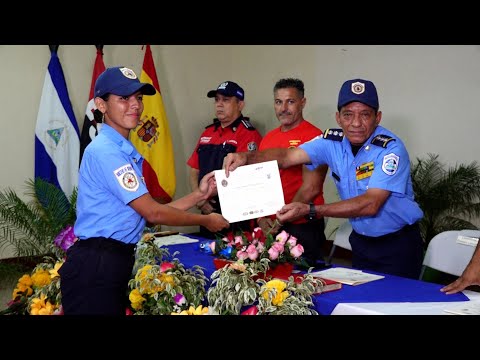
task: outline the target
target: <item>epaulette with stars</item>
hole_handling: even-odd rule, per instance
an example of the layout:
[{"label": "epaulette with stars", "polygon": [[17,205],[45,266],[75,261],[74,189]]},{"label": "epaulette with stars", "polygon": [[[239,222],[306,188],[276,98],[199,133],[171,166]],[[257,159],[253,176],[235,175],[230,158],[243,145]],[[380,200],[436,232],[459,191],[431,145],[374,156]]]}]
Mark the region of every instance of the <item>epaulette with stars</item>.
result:
[{"label": "epaulette with stars", "polygon": [[372,144],[381,147],[386,148],[388,143],[393,140],[393,141],[397,140],[392,137],[387,135],[378,135],[374,137],[371,142]]},{"label": "epaulette with stars", "polygon": [[340,128],[338,129],[326,129],[326,130],[323,135],[324,140],[325,139],[337,141],[342,141],[344,136],[344,133],[342,129]]}]

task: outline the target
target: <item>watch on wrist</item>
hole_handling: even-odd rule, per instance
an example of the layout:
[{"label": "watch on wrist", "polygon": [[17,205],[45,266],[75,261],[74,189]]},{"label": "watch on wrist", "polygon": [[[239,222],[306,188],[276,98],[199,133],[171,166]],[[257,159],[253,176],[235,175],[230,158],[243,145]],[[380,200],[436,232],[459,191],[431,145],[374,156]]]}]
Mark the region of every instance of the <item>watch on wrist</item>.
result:
[{"label": "watch on wrist", "polygon": [[316,217],[316,213],[315,204],[312,202],[309,203],[310,209],[308,215],[306,217],[308,221],[314,220]]}]

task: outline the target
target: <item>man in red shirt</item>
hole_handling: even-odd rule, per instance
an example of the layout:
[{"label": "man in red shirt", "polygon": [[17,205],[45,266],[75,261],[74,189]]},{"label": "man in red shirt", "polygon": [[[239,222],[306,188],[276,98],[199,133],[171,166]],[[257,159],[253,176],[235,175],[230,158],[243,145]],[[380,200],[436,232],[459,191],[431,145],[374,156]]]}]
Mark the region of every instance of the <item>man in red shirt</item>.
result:
[{"label": "man in red shirt", "polygon": [[[306,102],[304,95],[304,83],[298,79],[287,78],[279,80],[274,87],[274,107],[277,118],[280,122],[280,126],[267,133],[260,143],[259,150],[271,148],[294,148],[322,134],[321,130],[303,118],[303,112]],[[285,203],[298,202],[318,204],[324,204],[323,191],[323,184],[328,167],[323,165],[312,171],[308,170],[304,165],[298,165],[280,170],[280,174]],[[312,266],[319,260],[323,260],[323,254],[322,249],[325,239],[323,218],[315,219],[315,213],[310,219],[304,218],[281,225],[276,220],[276,216],[258,218],[257,222],[264,232],[276,233],[283,230],[296,237],[305,249],[303,256]]]},{"label": "man in red shirt", "polygon": [[[193,190],[197,189],[199,182],[203,176],[213,170],[222,169],[223,159],[228,153],[236,152],[253,151],[258,149],[262,136],[250,122],[248,117],[243,117],[242,112],[245,104],[244,99],[245,94],[243,89],[236,83],[232,81],[225,81],[214,90],[208,92],[207,97],[215,99],[215,105],[216,117],[212,124],[208,125],[202,133],[192,154],[187,163],[190,167],[190,184]],[[221,213],[218,195],[206,201],[201,202],[196,205],[204,215],[213,212]],[[230,230],[253,230],[254,221],[250,220],[231,224]],[[215,238],[215,234],[200,226],[200,235],[207,238]]]}]

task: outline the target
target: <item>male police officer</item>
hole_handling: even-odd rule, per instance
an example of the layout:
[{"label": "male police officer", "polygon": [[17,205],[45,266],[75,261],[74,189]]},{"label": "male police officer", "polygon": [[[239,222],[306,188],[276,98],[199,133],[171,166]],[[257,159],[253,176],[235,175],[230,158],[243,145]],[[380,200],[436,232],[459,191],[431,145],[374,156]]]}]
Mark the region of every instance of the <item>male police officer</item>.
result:
[{"label": "male police officer", "polygon": [[352,249],[352,262],[354,267],[412,278],[418,278],[421,268],[423,256],[423,242],[417,222],[423,217],[423,212],[415,201],[411,179],[409,154],[400,138],[379,124],[382,118],[375,86],[370,80],[354,79],[345,82],[340,89],[336,117],[340,129],[327,129],[322,136],[293,149],[270,149],[266,151],[228,155],[223,163],[227,174],[240,165],[276,159],[281,167],[287,167],[299,164],[307,164],[311,170],[324,163],[329,166],[341,200],[335,203],[313,206],[303,203],[291,203],[284,206],[276,215],[281,222],[307,215],[349,218],[353,228],[350,238]]}]

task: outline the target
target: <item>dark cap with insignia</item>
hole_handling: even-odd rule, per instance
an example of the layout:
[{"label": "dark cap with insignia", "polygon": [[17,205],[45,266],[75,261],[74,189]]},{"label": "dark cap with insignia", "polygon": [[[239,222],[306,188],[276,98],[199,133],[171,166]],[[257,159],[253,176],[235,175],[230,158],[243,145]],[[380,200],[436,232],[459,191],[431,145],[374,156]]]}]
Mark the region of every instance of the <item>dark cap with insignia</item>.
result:
[{"label": "dark cap with insignia", "polygon": [[100,74],[95,83],[94,92],[94,97],[101,97],[107,94],[112,94],[120,96],[129,96],[139,91],[145,95],[154,95],[156,92],[154,86],[148,83],[141,83],[134,71],[124,66],[107,68],[104,72]]},{"label": "dark cap with insignia", "polygon": [[354,80],[349,80],[343,83],[339,93],[337,109],[340,111],[341,108],[351,102],[360,102],[378,110],[379,104],[377,92],[375,85],[371,81],[360,79],[352,79]]},{"label": "dark cap with insignia", "polygon": [[244,100],[244,90],[237,83],[230,81],[227,81],[223,82],[218,86],[216,90],[212,90],[207,93],[207,97],[211,98],[215,97],[217,93],[221,94],[225,96],[230,97],[234,96],[238,98],[240,100]]}]

